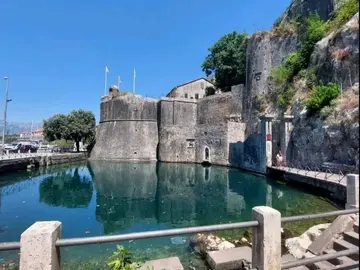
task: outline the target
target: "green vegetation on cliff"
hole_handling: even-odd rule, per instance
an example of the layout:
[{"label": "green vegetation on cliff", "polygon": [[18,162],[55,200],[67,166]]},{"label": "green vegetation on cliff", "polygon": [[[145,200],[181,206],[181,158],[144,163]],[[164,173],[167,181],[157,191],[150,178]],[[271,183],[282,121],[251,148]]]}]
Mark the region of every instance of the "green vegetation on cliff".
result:
[{"label": "green vegetation on cliff", "polygon": [[218,40],[213,46],[209,48],[209,53],[202,65],[202,69],[206,74],[208,76],[215,73],[215,81],[216,87],[220,88],[224,92],[231,91],[231,86],[245,83],[246,67],[246,47],[245,40],[247,36],[245,33],[239,33],[235,31],[227,34]]},{"label": "green vegetation on cliff", "polygon": [[338,2],[338,7],[334,12],[331,19],[328,23],[327,29],[330,31],[335,30],[339,28],[351,19],[359,10],[359,0],[342,0]]},{"label": "green vegetation on cliff", "polygon": [[314,88],[310,94],[309,101],[308,99],[307,105],[308,109],[312,112],[318,112],[326,106],[330,105],[331,101],[337,98],[337,97],[340,93],[340,89],[339,85],[332,83],[330,83],[326,85],[321,85],[314,87]]},{"label": "green vegetation on cliff", "polygon": [[312,14],[307,18],[306,18],[302,24],[299,24],[300,44],[299,49],[289,54],[282,65],[274,68],[271,73],[272,79],[274,79],[278,105],[284,109],[289,105],[294,95],[294,91],[291,85],[295,76],[301,73],[305,73],[305,71],[308,67],[311,55],[317,42],[323,38],[326,32],[326,25],[324,21],[323,22],[318,14]]}]

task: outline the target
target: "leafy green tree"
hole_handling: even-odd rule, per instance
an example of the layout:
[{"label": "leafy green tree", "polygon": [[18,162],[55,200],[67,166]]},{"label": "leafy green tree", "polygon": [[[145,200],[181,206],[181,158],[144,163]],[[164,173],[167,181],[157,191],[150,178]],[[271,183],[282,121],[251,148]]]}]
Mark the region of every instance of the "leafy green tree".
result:
[{"label": "leafy green tree", "polygon": [[92,112],[82,110],[78,110],[74,111],[67,115],[59,114],[55,115],[44,121],[43,130],[45,138],[50,141],[59,140],[63,139],[75,141],[77,150],[79,153],[79,145],[81,140],[85,143],[89,142],[93,142],[95,134],[95,118]]},{"label": "leafy green tree", "polygon": [[247,36],[245,33],[239,33],[235,31],[227,34],[218,40],[213,46],[208,49],[210,53],[206,58],[201,67],[207,76],[215,73],[216,86],[224,92],[231,91],[231,86],[239,84],[245,83],[246,67],[246,47],[245,40]]},{"label": "leafy green tree", "polygon": [[43,126],[43,133],[46,140],[50,141],[59,140],[63,138],[64,127],[65,128],[67,128],[68,124],[67,123],[67,116],[63,114],[57,114],[44,121]]},{"label": "leafy green tree", "polygon": [[76,111],[72,111],[67,117],[68,121],[68,128],[64,129],[63,138],[67,140],[71,140],[75,141],[77,150],[79,153],[79,145],[80,141],[84,141],[84,143],[88,142],[92,138],[94,137],[95,131],[95,118],[92,112],[81,110]]}]

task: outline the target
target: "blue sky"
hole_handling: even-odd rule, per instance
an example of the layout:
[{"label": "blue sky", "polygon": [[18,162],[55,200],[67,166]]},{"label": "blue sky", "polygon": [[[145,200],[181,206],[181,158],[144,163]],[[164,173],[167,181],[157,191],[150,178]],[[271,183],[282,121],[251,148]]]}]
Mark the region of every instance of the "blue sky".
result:
[{"label": "blue sky", "polygon": [[[200,66],[207,54],[207,49],[226,33],[233,31],[252,33],[259,30],[269,29],[277,17],[281,15],[291,0],[225,0],[221,2],[213,0],[152,0],[127,0],[80,1],[68,0],[55,1],[43,0],[3,0],[1,6],[0,25],[2,26],[0,48],[0,77],[9,76],[9,97],[13,100],[8,107],[8,120],[18,122],[40,122],[56,113],[67,113],[74,109],[83,109],[93,111],[98,121],[99,115],[100,98],[104,91],[104,69],[106,64],[109,68],[108,83],[115,84],[117,76],[121,76],[122,82],[119,89],[132,90],[133,69],[136,68],[136,92],[145,96],[160,97],[177,85],[204,75]],[[3,110],[5,85],[2,79],[0,85],[0,96],[1,120]]]}]

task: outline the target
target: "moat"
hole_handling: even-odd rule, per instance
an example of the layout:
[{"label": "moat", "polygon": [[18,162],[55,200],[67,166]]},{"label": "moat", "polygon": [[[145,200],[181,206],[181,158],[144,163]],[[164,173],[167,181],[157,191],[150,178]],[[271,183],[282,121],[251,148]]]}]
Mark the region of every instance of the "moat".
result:
[{"label": "moat", "polygon": [[[251,219],[251,210],[254,206],[267,205],[279,210],[283,216],[288,216],[334,210],[335,206],[327,200],[307,192],[290,187],[281,182],[231,168],[214,166],[209,167],[193,164],[153,163],[114,163],[93,161],[63,166],[56,166],[31,172],[21,172],[0,176],[0,242],[19,241],[21,233],[36,221],[45,221],[58,220],[62,222],[62,238],[94,236],[184,227],[246,221]],[[121,243],[131,248],[136,257],[143,260],[167,257],[174,255],[180,258],[184,266],[198,263],[187,242],[189,236],[183,237],[168,237]],[[60,251],[64,269],[79,269],[79,263],[100,262],[106,270],[106,260],[115,249],[117,243],[64,248]],[[0,262],[11,260],[18,261],[18,251],[12,252],[0,252]],[[302,226],[294,224],[293,231],[300,234],[308,228],[309,224]],[[226,237],[238,237],[236,232],[228,232],[222,235]]]}]

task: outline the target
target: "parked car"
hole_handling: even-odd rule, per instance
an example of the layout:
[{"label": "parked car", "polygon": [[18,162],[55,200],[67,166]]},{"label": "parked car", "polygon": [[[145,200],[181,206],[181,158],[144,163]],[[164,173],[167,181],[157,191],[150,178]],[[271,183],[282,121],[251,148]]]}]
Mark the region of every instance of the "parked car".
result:
[{"label": "parked car", "polygon": [[20,151],[21,143],[15,142],[14,142],[10,144],[6,144],[4,148],[5,151],[14,152],[18,152],[19,149]]}]

